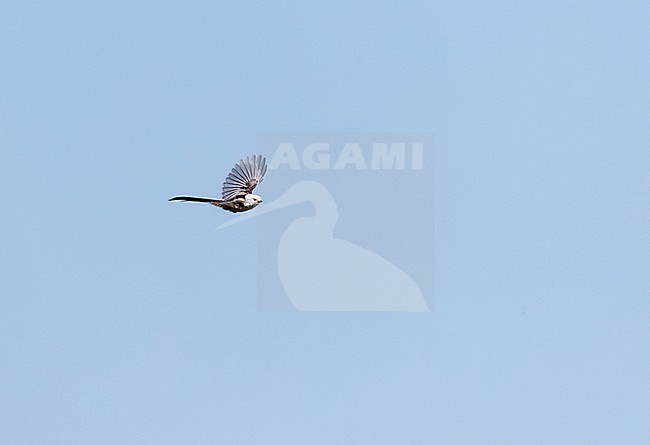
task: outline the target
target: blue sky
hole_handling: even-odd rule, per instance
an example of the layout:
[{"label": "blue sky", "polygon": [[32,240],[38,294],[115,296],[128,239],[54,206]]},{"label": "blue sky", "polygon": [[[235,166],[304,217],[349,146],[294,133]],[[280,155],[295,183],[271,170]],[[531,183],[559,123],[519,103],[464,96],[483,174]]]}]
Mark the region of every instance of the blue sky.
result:
[{"label": "blue sky", "polygon": [[[3,194],[0,212],[0,435],[3,443],[83,444],[146,443],[444,443],[636,444],[650,442],[650,261],[650,176],[650,58],[650,6],[642,2],[318,2],[34,2],[0,4],[0,182]],[[315,313],[269,313],[256,311],[255,225],[241,224],[226,234],[213,231],[228,216],[208,206],[169,204],[166,199],[179,193],[214,194],[234,160],[252,152],[260,132],[433,132],[436,143],[435,189],[421,191],[435,196],[435,306],[431,314]]]}]

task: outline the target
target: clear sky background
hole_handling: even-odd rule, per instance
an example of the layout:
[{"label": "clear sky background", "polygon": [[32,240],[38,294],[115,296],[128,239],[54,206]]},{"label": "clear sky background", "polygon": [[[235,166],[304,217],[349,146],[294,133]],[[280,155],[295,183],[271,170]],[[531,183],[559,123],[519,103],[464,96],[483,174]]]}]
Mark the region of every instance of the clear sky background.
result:
[{"label": "clear sky background", "polygon": [[[318,444],[353,443],[650,444],[650,56],[650,6],[645,2],[317,2],[4,2],[0,8],[0,442],[10,444],[172,444],[185,443]],[[435,302],[432,314],[258,312],[256,308],[255,223],[238,225],[226,233],[213,230],[229,216],[209,206],[172,204],[166,199],[179,193],[215,194],[233,161],[253,151],[258,132],[434,132],[436,143],[435,189],[420,192],[435,197]]]}]

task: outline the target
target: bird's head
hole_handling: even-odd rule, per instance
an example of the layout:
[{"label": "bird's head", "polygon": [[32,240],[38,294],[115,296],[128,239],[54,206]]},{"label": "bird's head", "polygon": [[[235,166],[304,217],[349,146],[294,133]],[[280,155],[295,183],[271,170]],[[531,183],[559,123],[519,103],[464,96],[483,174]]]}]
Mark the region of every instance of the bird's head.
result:
[{"label": "bird's head", "polygon": [[246,197],[255,203],[258,204],[262,202],[262,198],[258,195],[252,194],[250,194]]},{"label": "bird's head", "polygon": [[245,197],[245,204],[248,209],[253,208],[259,205],[262,201],[261,197],[257,195],[253,194],[247,194]]}]

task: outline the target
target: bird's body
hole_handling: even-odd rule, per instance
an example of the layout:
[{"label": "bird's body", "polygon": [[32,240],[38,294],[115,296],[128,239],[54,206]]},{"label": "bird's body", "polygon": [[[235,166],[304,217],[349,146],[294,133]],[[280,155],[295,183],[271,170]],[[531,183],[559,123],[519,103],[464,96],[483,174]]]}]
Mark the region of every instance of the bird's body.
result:
[{"label": "bird's body", "polygon": [[222,199],[194,197],[190,196],[178,196],[170,199],[170,201],[179,201],[202,202],[208,203],[234,213],[244,212],[252,209],[262,202],[261,197],[251,193],[256,186],[262,181],[267,169],[266,160],[262,155],[257,155],[240,160],[231,171],[228,175],[223,185],[222,195]]}]

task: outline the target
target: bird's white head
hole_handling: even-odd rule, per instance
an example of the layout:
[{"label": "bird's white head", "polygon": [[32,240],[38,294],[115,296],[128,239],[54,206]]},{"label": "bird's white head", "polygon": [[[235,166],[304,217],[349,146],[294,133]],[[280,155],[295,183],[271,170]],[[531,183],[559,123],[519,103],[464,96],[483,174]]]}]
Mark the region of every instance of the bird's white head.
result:
[{"label": "bird's white head", "polygon": [[251,207],[251,208],[256,206],[262,202],[262,198],[258,195],[252,194],[247,194],[245,197],[245,201],[247,206]]}]

